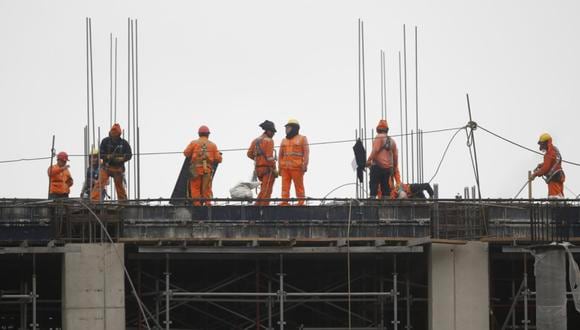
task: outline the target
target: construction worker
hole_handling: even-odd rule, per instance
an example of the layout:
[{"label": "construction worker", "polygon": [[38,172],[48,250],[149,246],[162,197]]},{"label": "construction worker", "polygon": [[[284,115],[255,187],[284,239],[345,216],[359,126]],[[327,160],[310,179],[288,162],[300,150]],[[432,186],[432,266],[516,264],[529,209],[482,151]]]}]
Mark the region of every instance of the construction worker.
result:
[{"label": "construction worker", "polygon": [[265,206],[269,205],[274,183],[275,180],[278,176],[278,172],[276,168],[276,159],[274,155],[274,143],[272,139],[275,133],[277,132],[274,123],[268,120],[266,120],[258,126],[264,130],[262,135],[253,140],[247,152],[247,156],[254,161],[254,172],[257,179],[261,182],[260,191],[257,197],[258,201],[256,201],[255,205]]},{"label": "construction worker", "polygon": [[390,196],[390,191],[389,182],[395,171],[398,167],[398,153],[396,143],[392,138],[388,136],[388,132],[389,128],[386,120],[381,119],[376,127],[377,135],[373,141],[372,150],[365,165],[370,168],[370,177],[369,184],[370,186],[370,198],[377,198],[378,190],[380,185],[381,196],[386,197]]},{"label": "construction worker", "polygon": [[48,174],[50,183],[49,194],[49,199],[69,198],[70,188],[73,184],[73,180],[71,175],[69,171],[70,166],[66,164],[69,161],[67,153],[63,151],[57,154],[57,164],[54,165],[48,168]]},{"label": "construction worker", "polygon": [[[304,205],[305,192],[303,180],[304,173],[307,172],[309,160],[309,146],[307,138],[299,133],[300,127],[299,122],[295,119],[290,119],[285,126],[286,136],[281,143],[279,155],[279,172],[282,178],[282,187],[281,198],[286,199],[290,198],[290,185],[293,180],[298,201],[298,205]],[[279,205],[285,206],[289,205],[287,199]]]},{"label": "construction worker", "polygon": [[[93,186],[97,185],[99,181],[99,176],[104,177],[104,174],[99,174],[104,170],[102,166],[102,162],[99,157],[99,151],[97,148],[93,148],[89,157],[89,166],[86,170],[85,175],[85,180],[81,192],[81,197],[86,199],[90,197]],[[106,196],[106,190],[104,185],[99,200],[103,200]],[[105,185],[109,184],[106,181]]]},{"label": "construction worker", "polygon": [[389,184],[391,191],[391,199],[400,199],[415,198],[420,199],[433,198],[434,192],[432,188],[429,183],[425,183],[407,184],[401,183],[400,174],[398,168],[394,168],[395,172],[390,181],[389,180]]},{"label": "construction worker", "polygon": [[542,175],[548,186],[548,198],[564,198],[564,187],[565,175],[562,168],[562,158],[558,149],[553,145],[552,138],[548,133],[543,133],[539,138],[538,142],[540,151],[544,152],[544,161],[536,167],[530,178],[531,181]]},{"label": "construction worker", "polygon": [[[222,162],[222,156],[217,147],[213,142],[209,141],[210,130],[207,126],[203,125],[198,128],[199,139],[191,141],[184,151],[184,155],[191,159],[190,172],[190,196],[193,200],[193,205],[198,206],[204,204],[210,206],[211,202],[209,199],[213,198],[212,187],[212,182],[214,174],[218,164]],[[202,198],[205,200],[200,200]]]},{"label": "construction worker", "polygon": [[118,200],[123,201],[127,200],[127,194],[125,186],[125,168],[124,163],[130,160],[133,154],[129,144],[125,139],[121,138],[122,131],[119,124],[115,123],[110,130],[109,135],[101,141],[100,148],[100,157],[102,161],[102,170],[99,174],[99,180],[93,187],[91,191],[91,201],[100,201],[102,197],[102,193],[109,181],[109,177],[113,178]]}]

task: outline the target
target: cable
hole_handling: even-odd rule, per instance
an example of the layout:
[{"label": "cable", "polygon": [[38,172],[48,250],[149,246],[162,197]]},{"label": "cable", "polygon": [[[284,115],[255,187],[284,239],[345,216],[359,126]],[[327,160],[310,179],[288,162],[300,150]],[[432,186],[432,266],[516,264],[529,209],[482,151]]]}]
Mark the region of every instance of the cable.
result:
[{"label": "cable", "polygon": [[[134,156],[146,156],[169,155],[181,155],[184,153],[181,151],[162,151],[160,152],[151,152],[133,153]],[[344,140],[336,140],[317,142],[307,144],[311,146],[329,145],[334,144],[353,143],[356,142],[356,139],[348,139]],[[47,156],[45,157],[23,158],[18,159],[6,160],[0,160],[0,164],[7,163],[21,162],[26,161],[30,161],[47,160],[51,158]],[[422,133],[439,133],[458,129],[458,126],[453,128],[435,129],[436,130],[425,131]],[[247,151],[247,148],[230,148],[226,149],[221,149],[220,152],[236,152]],[[70,154],[69,157],[87,157],[91,155],[85,154]],[[398,137],[407,135],[411,135],[410,134],[403,134],[389,135],[392,137]],[[275,148],[279,148],[280,146],[276,144]],[[368,140],[372,140],[372,137],[365,139]]]},{"label": "cable", "polygon": [[[543,155],[544,154],[540,152],[527,147],[508,139],[481,126],[477,126],[486,132],[504,141],[521,148],[523,149],[539,155]],[[562,162],[568,164],[576,166],[580,166],[580,163],[575,162],[562,159]]]},{"label": "cable", "polygon": [[137,293],[136,289],[127,269],[124,264],[123,260],[112,238],[104,225],[101,220],[95,212],[86,204],[83,201],[79,200],[79,204],[86,208],[97,220],[101,228],[106,235],[108,239],[111,243],[120,262],[123,266],[124,272],[130,285],[138,305],[141,313],[144,317],[147,329],[151,330],[148,320],[147,316],[144,310],[143,303],[139,297]]},{"label": "cable", "polygon": [[430,184],[434,179],[438,173],[443,162],[445,158],[451,144],[457,135],[460,131],[466,128],[466,126],[464,126],[459,128],[458,128],[449,141],[439,162],[435,172],[432,177],[428,182]]}]

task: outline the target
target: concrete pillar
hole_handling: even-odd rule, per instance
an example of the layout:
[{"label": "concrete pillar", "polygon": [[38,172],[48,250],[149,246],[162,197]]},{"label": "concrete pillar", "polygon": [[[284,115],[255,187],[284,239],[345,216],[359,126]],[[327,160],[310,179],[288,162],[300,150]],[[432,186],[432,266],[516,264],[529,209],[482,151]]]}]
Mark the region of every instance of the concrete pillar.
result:
[{"label": "concrete pillar", "polygon": [[433,243],[429,250],[429,330],[489,330],[489,271],[488,244],[480,242],[469,242],[463,245]]},{"label": "concrete pillar", "polygon": [[[62,318],[64,330],[87,329],[85,330],[125,329],[125,323],[124,260],[124,244],[74,244],[81,247],[81,253],[68,253],[64,254],[62,285]],[[114,249],[118,250],[119,257]]]}]

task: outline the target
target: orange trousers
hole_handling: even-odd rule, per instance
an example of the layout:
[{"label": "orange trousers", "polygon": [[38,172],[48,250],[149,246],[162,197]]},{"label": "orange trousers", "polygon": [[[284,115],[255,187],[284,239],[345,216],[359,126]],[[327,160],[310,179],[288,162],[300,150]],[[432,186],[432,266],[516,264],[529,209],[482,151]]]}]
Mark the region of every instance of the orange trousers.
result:
[{"label": "orange trousers", "polygon": [[212,187],[212,178],[210,173],[206,174],[198,175],[194,178],[190,180],[190,198],[194,199],[193,204],[195,206],[200,206],[203,204],[210,206],[212,202],[208,200],[204,201],[198,199],[209,199],[213,198]]},{"label": "orange trousers", "polygon": [[564,183],[562,182],[549,182],[548,185],[548,198],[563,198],[564,196]]},{"label": "orange trousers", "polygon": [[[292,170],[284,169],[280,172],[282,179],[282,186],[281,199],[288,199],[290,196],[290,186],[292,181],[294,182],[294,186],[296,193],[296,195],[299,200],[297,205],[304,205],[305,192],[303,180],[304,172],[301,170]],[[284,201],[279,205],[285,206],[289,205],[288,201]]]},{"label": "orange trousers", "polygon": [[276,178],[272,172],[273,171],[269,171],[269,172],[263,175],[258,176],[259,181],[261,182],[260,191],[257,197],[258,201],[256,201],[255,205],[262,206],[268,206],[270,203],[269,199],[271,198],[274,183]]},{"label": "orange trousers", "polygon": [[106,188],[109,183],[109,178],[113,176],[113,179],[117,195],[117,199],[121,201],[127,200],[127,193],[124,184],[124,169],[120,167],[102,167],[99,174],[99,178],[97,182],[93,187],[91,191],[91,201],[97,202],[102,200],[102,193]]}]

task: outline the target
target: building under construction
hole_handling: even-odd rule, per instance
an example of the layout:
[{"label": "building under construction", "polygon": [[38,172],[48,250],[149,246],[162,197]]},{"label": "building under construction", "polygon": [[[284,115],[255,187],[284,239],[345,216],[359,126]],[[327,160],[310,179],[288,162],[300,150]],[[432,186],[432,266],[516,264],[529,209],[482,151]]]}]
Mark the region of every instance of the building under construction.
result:
[{"label": "building under construction", "polygon": [[579,251],[572,246],[548,245],[553,242],[574,242],[580,239],[580,208],[575,201],[507,200],[469,200],[379,201],[346,199],[320,201],[314,205],[299,207],[255,207],[241,201],[221,200],[213,207],[194,207],[187,203],[170,204],[165,201],[135,201],[125,204],[86,205],[83,201],[2,200],[0,204],[0,329],[437,329],[579,329],[580,319],[573,302],[577,288],[567,286],[576,282],[573,261],[565,259]]}]

